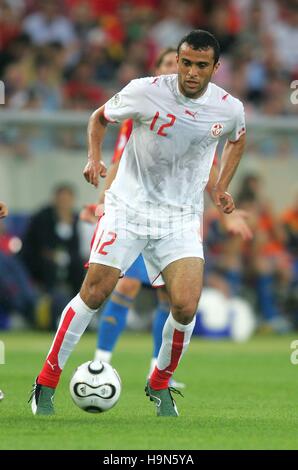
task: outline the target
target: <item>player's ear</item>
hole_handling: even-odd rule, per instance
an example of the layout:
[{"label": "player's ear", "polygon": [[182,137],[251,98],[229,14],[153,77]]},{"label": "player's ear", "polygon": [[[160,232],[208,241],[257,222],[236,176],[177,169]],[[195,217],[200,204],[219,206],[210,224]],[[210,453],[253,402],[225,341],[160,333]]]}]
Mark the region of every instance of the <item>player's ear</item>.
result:
[{"label": "player's ear", "polygon": [[219,61],[214,65],[214,67],[212,75],[215,75],[217,72],[221,64]]}]

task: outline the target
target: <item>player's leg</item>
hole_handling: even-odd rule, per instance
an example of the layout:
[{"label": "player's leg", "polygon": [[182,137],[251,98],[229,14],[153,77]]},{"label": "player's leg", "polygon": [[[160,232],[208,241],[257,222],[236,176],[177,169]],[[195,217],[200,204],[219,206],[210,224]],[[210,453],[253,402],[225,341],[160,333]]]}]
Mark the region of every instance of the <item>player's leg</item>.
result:
[{"label": "player's leg", "polygon": [[195,317],[202,287],[203,272],[204,260],[198,257],[189,257],[180,259],[171,263],[161,272],[164,279],[170,299],[171,311],[166,322],[163,330],[162,343],[157,360],[157,364],[151,376],[146,388],[146,392],[150,397],[156,403],[158,415],[163,416],[178,416],[177,410],[169,389],[169,381],[183,355],[187,349],[195,324]]},{"label": "player's leg", "polygon": [[56,335],[42,369],[37,379],[32,396],[32,410],[34,414],[53,414],[53,397],[56,386],[57,387],[60,376],[68,358],[84,332],[93,316],[98,310],[100,306],[111,292],[115,286],[119,278],[120,270],[116,268],[99,264],[90,264],[88,271],[79,294],[70,301],[63,311]]},{"label": "player's leg", "polygon": [[[162,332],[170,311],[170,302],[168,294],[165,287],[160,287],[157,291],[157,295],[158,303],[157,308],[155,312],[152,325],[153,347],[153,353],[152,358],[150,363],[149,376],[150,377],[156,365],[157,361],[158,354],[162,343]],[[172,377],[170,383],[171,386],[176,388],[181,389],[185,388],[185,384],[177,381]]]},{"label": "player's leg", "polygon": [[121,334],[124,330],[126,326],[128,312],[134,301],[141,287],[141,283],[139,279],[126,277],[119,280],[101,315],[98,329],[97,348],[95,354],[95,359],[107,362],[111,361],[112,353]]},{"label": "player's leg", "polygon": [[158,303],[156,311],[155,311],[152,325],[153,347],[153,352],[150,366],[149,375],[150,376],[155,368],[159,351],[161,346],[162,340],[162,333],[164,325],[168,317],[170,311],[170,307],[169,298],[165,287],[161,287],[157,289],[157,295]]}]

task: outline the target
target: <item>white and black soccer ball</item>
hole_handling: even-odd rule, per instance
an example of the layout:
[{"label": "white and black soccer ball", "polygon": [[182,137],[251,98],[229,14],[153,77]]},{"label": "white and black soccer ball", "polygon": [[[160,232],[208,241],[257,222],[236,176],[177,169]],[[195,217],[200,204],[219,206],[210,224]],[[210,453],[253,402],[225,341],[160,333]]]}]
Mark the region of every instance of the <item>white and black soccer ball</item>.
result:
[{"label": "white and black soccer ball", "polygon": [[121,392],[121,380],[117,372],[110,364],[96,360],[84,363],[77,368],[70,382],[70,392],[73,400],[76,405],[83,410],[92,413],[100,413],[109,410],[118,402]]}]

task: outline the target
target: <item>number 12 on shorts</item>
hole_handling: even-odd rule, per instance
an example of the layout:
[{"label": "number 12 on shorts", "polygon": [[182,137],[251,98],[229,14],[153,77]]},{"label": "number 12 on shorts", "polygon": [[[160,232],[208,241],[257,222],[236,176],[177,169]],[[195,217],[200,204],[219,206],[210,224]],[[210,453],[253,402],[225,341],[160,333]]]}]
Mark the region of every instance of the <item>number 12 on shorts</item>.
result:
[{"label": "number 12 on shorts", "polygon": [[107,255],[109,253],[103,249],[107,246],[110,245],[112,245],[115,241],[117,237],[117,234],[114,232],[109,231],[107,234],[108,238],[109,239],[101,243],[104,234],[104,230],[103,230],[100,236],[96,246],[94,247],[94,251],[98,253],[103,255]]}]

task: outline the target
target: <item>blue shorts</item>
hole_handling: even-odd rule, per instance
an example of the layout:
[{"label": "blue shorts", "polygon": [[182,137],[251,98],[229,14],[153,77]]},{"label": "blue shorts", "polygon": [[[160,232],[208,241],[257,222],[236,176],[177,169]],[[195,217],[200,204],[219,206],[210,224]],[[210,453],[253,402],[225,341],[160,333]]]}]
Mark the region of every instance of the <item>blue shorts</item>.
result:
[{"label": "blue shorts", "polygon": [[151,283],[149,279],[142,255],[139,255],[138,257],[128,270],[125,273],[125,277],[132,278],[140,280],[143,284],[150,285],[151,287]]}]

